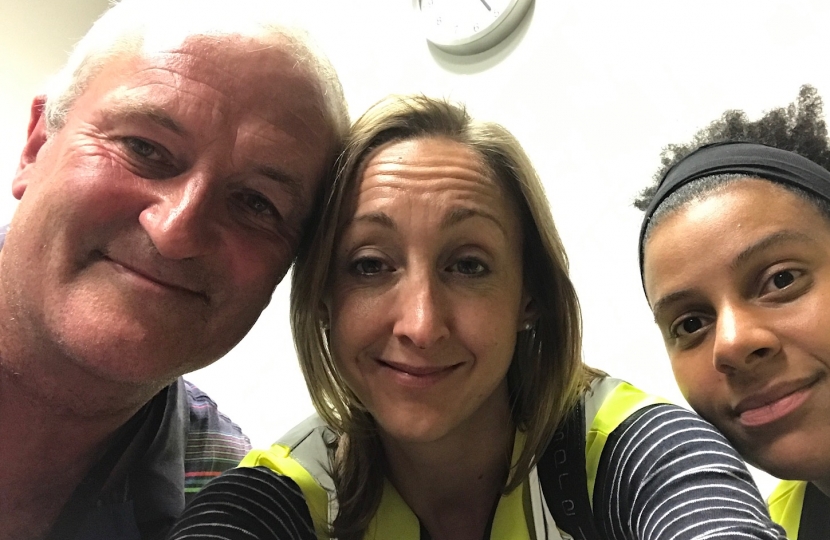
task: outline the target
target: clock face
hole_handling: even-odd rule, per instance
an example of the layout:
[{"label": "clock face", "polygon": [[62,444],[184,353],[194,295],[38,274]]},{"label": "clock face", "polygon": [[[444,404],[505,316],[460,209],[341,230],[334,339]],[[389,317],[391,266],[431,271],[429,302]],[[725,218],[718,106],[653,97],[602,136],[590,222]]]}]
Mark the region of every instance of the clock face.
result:
[{"label": "clock face", "polygon": [[455,52],[466,53],[477,52],[490,47],[508,35],[520,22],[532,0],[415,0],[422,17],[428,40],[440,47]]}]

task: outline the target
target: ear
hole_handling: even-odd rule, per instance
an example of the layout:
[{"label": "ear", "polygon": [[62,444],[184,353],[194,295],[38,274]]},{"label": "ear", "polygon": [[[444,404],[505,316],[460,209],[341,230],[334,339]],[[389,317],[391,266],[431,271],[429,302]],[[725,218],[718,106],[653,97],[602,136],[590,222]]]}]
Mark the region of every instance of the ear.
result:
[{"label": "ear", "polygon": [[26,173],[29,169],[36,161],[40,150],[46,142],[47,138],[46,122],[44,113],[46,100],[46,96],[41,95],[34,98],[31,108],[29,125],[27,135],[27,141],[23,149],[18,167],[13,181],[12,192],[15,198],[21,199],[28,185],[29,177]]},{"label": "ear", "polygon": [[329,302],[325,300],[318,305],[317,315],[322,327],[326,330],[330,328],[330,315],[331,311],[329,307]]},{"label": "ear", "polygon": [[523,292],[523,293],[519,311],[517,325],[520,331],[529,329],[528,325],[533,325],[538,318],[538,312],[535,301],[533,299],[527,291]]}]

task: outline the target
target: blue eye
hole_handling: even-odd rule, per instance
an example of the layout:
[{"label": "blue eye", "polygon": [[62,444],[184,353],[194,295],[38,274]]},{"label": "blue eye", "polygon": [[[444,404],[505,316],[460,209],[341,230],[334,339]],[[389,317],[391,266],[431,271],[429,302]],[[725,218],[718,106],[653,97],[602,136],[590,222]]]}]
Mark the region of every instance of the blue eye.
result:
[{"label": "blue eye", "polygon": [[279,214],[274,206],[266,197],[254,192],[241,192],[236,195],[237,200],[241,203],[248,209],[258,216],[278,216]]},{"label": "blue eye", "polygon": [[154,145],[142,139],[133,137],[127,137],[123,139],[124,143],[131,152],[143,158],[157,160],[162,157],[160,153]]}]

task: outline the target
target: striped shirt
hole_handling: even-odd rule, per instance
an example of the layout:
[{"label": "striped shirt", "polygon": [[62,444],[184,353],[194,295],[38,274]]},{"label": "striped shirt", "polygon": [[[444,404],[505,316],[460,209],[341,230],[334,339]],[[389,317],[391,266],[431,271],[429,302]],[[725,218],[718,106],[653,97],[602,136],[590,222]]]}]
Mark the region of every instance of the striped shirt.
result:
[{"label": "striped shirt", "polygon": [[125,435],[128,443],[113,468],[90,473],[107,476],[102,490],[93,492],[79,489],[73,496],[49,537],[70,540],[162,540],[187,504],[208,481],[237,465],[250,448],[250,442],[237,426],[218,410],[215,403],[195,386],[180,378],[162,391],[145,406],[137,423],[132,421]]},{"label": "striped shirt", "polygon": [[785,532],[771,522],[766,506],[744,462],[719,431],[695,414],[674,405],[656,405],[633,414],[613,432],[606,443],[599,465],[593,505],[600,532],[609,540],[703,539],[734,538],[785,540]]},{"label": "striped shirt", "polygon": [[[735,539],[786,540],[783,531],[771,522],[764,503],[743,461],[720,433],[696,415],[675,405],[656,405],[637,412],[627,419],[611,434],[604,448],[598,470],[593,502],[594,520],[602,540],[681,540],[730,538]],[[206,488],[187,509],[171,535],[171,540],[215,539],[220,540],[310,540],[314,538],[310,515],[297,485],[291,480],[262,467],[252,469],[240,469],[227,473]]]},{"label": "striped shirt", "polygon": [[184,457],[184,490],[186,503],[190,501],[208,482],[223,472],[236,466],[251,448],[250,440],[235,423],[219,411],[216,405],[210,398],[191,383],[183,380],[187,394],[187,406],[189,418]]}]

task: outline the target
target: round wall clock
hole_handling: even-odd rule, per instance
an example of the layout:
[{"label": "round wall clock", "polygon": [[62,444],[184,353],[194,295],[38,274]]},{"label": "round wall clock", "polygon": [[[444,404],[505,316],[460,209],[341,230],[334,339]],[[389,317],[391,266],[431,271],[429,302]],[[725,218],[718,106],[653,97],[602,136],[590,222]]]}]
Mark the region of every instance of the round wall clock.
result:
[{"label": "round wall clock", "polygon": [[414,0],[416,10],[420,13],[428,41],[440,48],[455,54],[473,54],[489,49],[507,37],[519,24],[534,0]]}]

